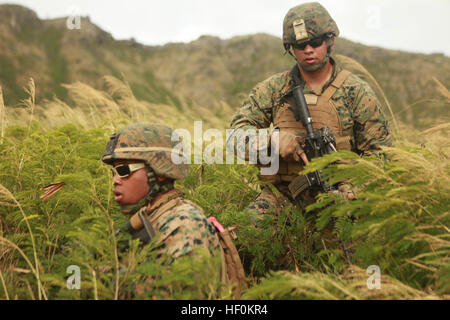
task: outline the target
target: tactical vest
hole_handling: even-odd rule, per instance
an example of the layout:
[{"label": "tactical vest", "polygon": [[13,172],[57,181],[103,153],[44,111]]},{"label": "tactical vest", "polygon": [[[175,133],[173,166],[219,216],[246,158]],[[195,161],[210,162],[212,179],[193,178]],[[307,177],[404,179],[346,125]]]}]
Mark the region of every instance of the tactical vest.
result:
[{"label": "tactical vest", "polygon": [[[220,224],[214,217],[211,217],[207,220],[215,227],[218,234],[220,247],[221,263],[220,277],[222,282],[231,284],[236,298],[239,299],[243,290],[248,287],[248,283],[245,277],[244,269],[236,247],[232,239],[236,237],[233,231],[234,227],[223,228]],[[147,218],[156,229],[159,229],[158,220],[163,214],[182,203],[182,202],[187,203],[203,212],[203,209],[195,203],[188,200],[177,197],[179,193],[174,192],[179,190],[173,190],[173,192],[166,193],[164,199],[161,199],[160,203],[170,200],[159,207],[157,203],[150,208],[150,214]],[[170,199],[175,196],[177,198]]]},{"label": "tactical vest", "polygon": [[[313,123],[313,129],[318,130],[326,125],[336,138],[337,150],[351,150],[350,137],[342,135],[341,120],[332,98],[337,89],[341,87],[345,81],[351,74],[348,70],[341,70],[329,86],[321,95],[309,94],[304,94]],[[296,135],[306,136],[306,130],[300,121],[296,121],[293,112],[288,108],[295,103],[292,95],[285,97],[280,108],[274,116],[274,127],[278,127],[282,131],[287,131]],[[279,170],[276,175],[260,175],[259,178],[263,181],[270,182],[274,184],[278,184],[282,182],[291,182],[303,168],[303,164],[298,162],[290,161],[286,161],[280,157]]]},{"label": "tactical vest", "polygon": [[[156,234],[155,229],[159,230],[161,217],[170,210],[184,203],[193,206],[203,213],[203,209],[195,203],[181,197],[183,193],[180,190],[174,189],[165,194],[153,204],[140,210],[130,218],[128,231],[130,230],[134,239],[139,238],[145,244],[149,242]],[[248,286],[245,276],[243,267],[236,248],[232,240],[233,228],[228,228],[224,229],[215,219],[210,217],[208,220],[217,229],[220,247],[221,263],[220,277],[222,282],[232,284],[236,297],[240,297],[241,291]],[[141,288],[135,292],[140,292]]]}]

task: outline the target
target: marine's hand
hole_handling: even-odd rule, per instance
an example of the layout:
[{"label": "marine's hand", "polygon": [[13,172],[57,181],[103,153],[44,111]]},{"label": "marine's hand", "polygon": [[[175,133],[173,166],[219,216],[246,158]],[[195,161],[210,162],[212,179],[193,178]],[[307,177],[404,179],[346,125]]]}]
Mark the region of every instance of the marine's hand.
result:
[{"label": "marine's hand", "polygon": [[284,131],[275,131],[272,135],[272,141],[276,141],[277,139],[273,139],[274,135],[278,134],[278,146],[279,153],[282,158],[286,160],[294,159],[296,161],[300,161],[300,159],[306,164],[309,162],[304,151],[301,146],[303,143],[304,138],[300,137],[288,132]]},{"label": "marine's hand", "polygon": [[355,198],[355,192],[352,188],[348,183],[340,183],[338,186],[338,190],[332,191],[335,193],[340,195],[346,199],[346,200],[350,200]]}]

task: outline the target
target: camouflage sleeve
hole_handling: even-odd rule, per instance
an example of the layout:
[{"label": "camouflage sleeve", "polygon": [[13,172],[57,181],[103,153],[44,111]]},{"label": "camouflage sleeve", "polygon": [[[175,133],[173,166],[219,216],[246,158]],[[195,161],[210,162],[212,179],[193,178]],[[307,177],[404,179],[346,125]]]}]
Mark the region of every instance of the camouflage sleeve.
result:
[{"label": "camouflage sleeve", "polygon": [[363,155],[371,155],[380,150],[380,146],[392,146],[392,139],[389,127],[388,121],[383,113],[378,100],[375,94],[369,86],[368,84],[363,82],[359,89],[353,104],[353,110],[355,145],[356,149]]},{"label": "camouflage sleeve", "polygon": [[272,122],[273,122],[274,102],[274,95],[276,91],[274,77],[271,77],[256,85],[251,91],[248,97],[244,101],[242,106],[234,116],[230,125],[230,129],[236,129],[227,139],[227,144],[229,147],[234,149],[236,154],[244,154],[245,161],[250,159],[249,150],[261,150],[269,147],[271,131],[267,130],[265,136],[265,140],[268,144],[258,144],[256,139],[245,138],[244,144],[239,144],[234,141],[242,141],[242,137],[246,137],[250,129],[254,129],[256,134],[263,134],[257,130],[259,129],[269,129]]},{"label": "camouflage sleeve", "polygon": [[160,225],[159,230],[163,244],[161,250],[175,258],[186,255],[192,255],[197,248],[202,248],[213,257],[218,252],[220,244],[215,229],[207,220],[203,213],[193,206],[186,203],[171,210],[164,222]]},{"label": "camouflage sleeve", "polygon": [[234,116],[229,127],[232,129],[237,129],[239,128],[248,129],[252,128],[256,129],[269,127],[272,121],[272,111],[273,107],[272,92],[272,88],[270,78],[256,85],[252,90],[240,109]]}]

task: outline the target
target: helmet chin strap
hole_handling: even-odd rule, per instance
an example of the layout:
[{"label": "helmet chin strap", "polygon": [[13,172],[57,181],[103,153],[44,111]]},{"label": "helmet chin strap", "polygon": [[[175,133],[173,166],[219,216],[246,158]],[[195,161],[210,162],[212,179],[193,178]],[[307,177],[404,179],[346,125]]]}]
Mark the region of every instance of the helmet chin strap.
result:
[{"label": "helmet chin strap", "polygon": [[130,215],[132,215],[145,205],[153,200],[158,194],[166,192],[174,188],[173,181],[169,180],[170,181],[161,182],[158,180],[153,170],[146,163],[147,178],[148,178],[147,182],[150,189],[146,196],[138,202],[134,204],[125,205],[121,205],[122,211],[128,211]]},{"label": "helmet chin strap", "polygon": [[132,215],[136,213],[139,209],[143,207],[147,202],[146,198],[142,198],[138,203],[134,204],[124,205],[120,205],[121,207],[122,212],[126,211],[126,214]]}]

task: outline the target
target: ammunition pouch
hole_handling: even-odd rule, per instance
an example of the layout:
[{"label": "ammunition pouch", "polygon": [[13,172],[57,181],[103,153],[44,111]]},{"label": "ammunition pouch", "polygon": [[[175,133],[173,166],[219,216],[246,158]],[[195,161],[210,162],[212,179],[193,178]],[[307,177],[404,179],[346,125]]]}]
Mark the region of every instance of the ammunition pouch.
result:
[{"label": "ammunition pouch", "polygon": [[[291,194],[293,199],[294,199],[305,190],[309,188],[313,188],[320,189],[323,191],[327,191],[332,188],[330,188],[326,182],[321,180],[320,173],[321,172],[315,171],[309,173],[305,175],[300,175],[295,178],[288,186],[288,188]],[[328,190],[322,190],[327,188]]]},{"label": "ammunition pouch", "polygon": [[223,253],[223,270],[225,270],[225,278],[226,282],[233,285],[233,290],[235,294],[237,299],[240,299],[241,293],[244,289],[248,287],[248,281],[247,281],[242,263],[236,247],[233,240],[237,238],[233,230],[235,227],[229,227],[225,229],[216,219],[215,217],[209,217],[208,220],[214,225],[218,232],[221,249]]}]

